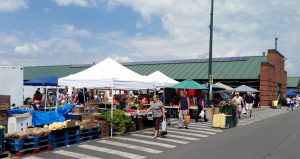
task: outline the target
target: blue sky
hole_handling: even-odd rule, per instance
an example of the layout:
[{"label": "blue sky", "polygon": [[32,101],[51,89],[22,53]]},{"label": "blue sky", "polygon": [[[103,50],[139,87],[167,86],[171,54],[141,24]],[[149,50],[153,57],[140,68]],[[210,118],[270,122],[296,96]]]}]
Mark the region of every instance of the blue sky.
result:
[{"label": "blue sky", "polygon": [[[194,58],[206,58],[208,53],[210,0],[186,0],[182,1],[168,0],[153,0],[149,1],[139,0],[0,0],[0,65],[21,65],[25,66],[32,65],[76,64],[97,62],[109,56],[121,62],[126,61],[137,61]],[[215,2],[215,8],[214,57],[260,55],[270,49],[274,48],[274,37],[279,36],[278,50],[288,58],[286,68],[290,76],[299,76],[298,63],[300,56],[298,52],[300,39],[300,1],[294,0],[281,1],[277,0],[268,1],[254,0],[224,0]]]}]

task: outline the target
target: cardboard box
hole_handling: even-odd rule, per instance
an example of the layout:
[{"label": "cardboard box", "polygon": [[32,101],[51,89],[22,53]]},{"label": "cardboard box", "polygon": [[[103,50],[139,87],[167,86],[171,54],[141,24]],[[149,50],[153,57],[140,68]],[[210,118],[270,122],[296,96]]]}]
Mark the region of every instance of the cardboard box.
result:
[{"label": "cardboard box", "polygon": [[97,100],[91,100],[91,102],[90,100],[88,104],[91,105],[99,105],[101,103]]},{"label": "cardboard box", "polygon": [[72,109],[72,113],[77,114],[83,114],[84,112],[84,106],[76,106]]},{"label": "cardboard box", "polygon": [[14,114],[9,117],[24,118],[31,116],[31,113],[26,113],[22,114]]},{"label": "cardboard box", "polygon": [[76,127],[76,121],[74,120],[70,120],[72,121],[67,121],[67,127],[66,125],[67,128]]}]

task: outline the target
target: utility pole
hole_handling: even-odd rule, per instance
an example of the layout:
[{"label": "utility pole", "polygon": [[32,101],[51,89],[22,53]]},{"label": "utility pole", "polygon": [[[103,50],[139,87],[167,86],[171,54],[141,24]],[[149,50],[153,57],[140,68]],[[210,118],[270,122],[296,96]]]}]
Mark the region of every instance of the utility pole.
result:
[{"label": "utility pole", "polygon": [[209,88],[208,93],[208,107],[211,107],[212,101],[212,86],[213,82],[212,67],[212,54],[213,38],[213,16],[214,4],[214,0],[211,0],[211,5],[210,22],[210,27],[209,25],[210,30],[210,34],[209,49],[209,61],[208,78],[208,84]]}]

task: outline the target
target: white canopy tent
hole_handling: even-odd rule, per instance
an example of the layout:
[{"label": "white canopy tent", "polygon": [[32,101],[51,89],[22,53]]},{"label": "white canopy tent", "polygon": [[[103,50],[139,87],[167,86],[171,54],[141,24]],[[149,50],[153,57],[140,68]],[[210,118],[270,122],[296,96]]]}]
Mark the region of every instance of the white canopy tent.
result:
[{"label": "white canopy tent", "polygon": [[[111,58],[107,58],[99,63],[87,69],[75,74],[65,77],[58,79],[58,85],[63,86],[70,86],[78,88],[84,88],[82,87],[91,88],[100,88],[111,89],[113,94],[113,89],[125,89],[129,90],[148,89],[155,89],[155,81],[146,76],[139,75],[139,74],[134,72],[120,64]],[[113,102],[112,104],[111,114],[113,118]],[[111,128],[111,136],[112,134],[112,126]]]},{"label": "white canopy tent", "polygon": [[58,85],[63,86],[70,86],[78,88],[86,87],[87,88],[102,88],[123,89],[133,90],[142,89],[153,89],[155,86],[155,81],[151,79],[146,76],[138,75],[140,74],[134,72],[127,68],[110,58],[107,58],[99,63],[87,69],[75,74],[70,75],[66,77],[60,78],[58,80]]},{"label": "white canopy tent", "polygon": [[220,82],[218,82],[214,84],[216,86],[226,90],[227,91],[234,91],[234,88],[231,87],[224,84]]},{"label": "white canopy tent", "polygon": [[155,81],[155,87],[158,88],[163,88],[170,87],[178,83],[179,83],[179,82],[167,76],[161,72],[160,71],[156,71],[152,73],[153,74],[148,75],[148,77]]}]

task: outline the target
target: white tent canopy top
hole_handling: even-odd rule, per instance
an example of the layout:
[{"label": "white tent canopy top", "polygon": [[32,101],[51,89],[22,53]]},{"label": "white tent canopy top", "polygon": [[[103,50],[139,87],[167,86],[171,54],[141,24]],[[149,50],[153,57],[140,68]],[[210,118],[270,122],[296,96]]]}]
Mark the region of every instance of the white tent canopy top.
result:
[{"label": "white tent canopy top", "polygon": [[167,76],[161,72],[160,71],[156,71],[152,73],[153,74],[148,75],[148,77],[155,81],[155,85],[157,88],[161,88],[170,87],[178,83],[179,83],[179,82]]},{"label": "white tent canopy top", "polygon": [[58,80],[58,85],[63,86],[70,86],[78,88],[86,87],[87,88],[101,88],[124,89],[132,90],[143,89],[153,89],[155,86],[155,81],[146,76],[143,76],[135,72],[134,72],[120,64],[111,58],[108,58],[91,67],[75,74],[70,75],[66,77],[60,78]]},{"label": "white tent canopy top", "polygon": [[226,90],[227,91],[234,91],[234,88],[231,87],[224,84],[220,82],[218,82],[214,84],[216,86]]},{"label": "white tent canopy top", "polygon": [[254,93],[255,92],[259,92],[259,91],[255,89],[245,85],[242,85],[240,86],[236,88],[235,87],[235,91],[240,92],[249,92]]}]

